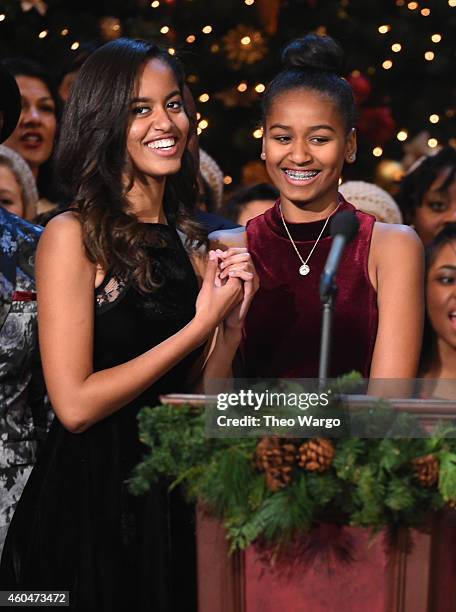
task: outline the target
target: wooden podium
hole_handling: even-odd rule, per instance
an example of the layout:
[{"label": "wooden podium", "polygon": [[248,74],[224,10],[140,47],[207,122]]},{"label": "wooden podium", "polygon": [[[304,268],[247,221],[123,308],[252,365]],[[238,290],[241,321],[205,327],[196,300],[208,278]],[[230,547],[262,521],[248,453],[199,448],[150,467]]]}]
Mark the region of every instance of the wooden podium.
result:
[{"label": "wooden podium", "polygon": [[[402,528],[393,543],[387,541],[384,531],[372,540],[370,529],[330,525],[323,527],[333,531],[335,537],[343,536],[353,543],[353,556],[351,562],[342,562],[334,557],[316,558],[311,566],[296,570],[290,575],[280,573],[263,563],[254,546],[243,553],[229,554],[225,531],[220,523],[199,509],[197,515],[198,580],[199,603],[198,612],[331,612],[456,612],[456,511],[450,510],[430,515],[428,523],[423,531]],[[417,415],[425,427],[433,425],[436,421],[456,418],[456,405],[455,401],[429,400],[391,400],[393,407]],[[204,404],[204,398],[193,396],[174,398],[167,396],[163,402]],[[361,409],[371,403],[370,399],[352,396],[350,405]]]}]

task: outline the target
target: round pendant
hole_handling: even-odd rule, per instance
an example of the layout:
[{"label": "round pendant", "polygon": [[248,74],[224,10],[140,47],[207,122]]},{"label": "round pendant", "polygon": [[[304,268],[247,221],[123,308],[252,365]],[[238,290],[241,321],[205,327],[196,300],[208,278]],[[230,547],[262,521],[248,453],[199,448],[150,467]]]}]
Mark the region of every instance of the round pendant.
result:
[{"label": "round pendant", "polygon": [[309,274],[310,270],[310,268],[305,262],[304,264],[300,266],[299,271],[300,275],[301,275],[305,276]]}]

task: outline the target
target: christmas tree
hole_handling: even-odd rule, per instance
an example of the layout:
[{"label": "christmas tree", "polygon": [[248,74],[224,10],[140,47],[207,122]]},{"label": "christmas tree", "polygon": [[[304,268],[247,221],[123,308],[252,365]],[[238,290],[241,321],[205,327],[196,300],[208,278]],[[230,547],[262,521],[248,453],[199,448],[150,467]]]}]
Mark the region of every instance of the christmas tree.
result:
[{"label": "christmas tree", "polygon": [[57,75],[63,61],[89,42],[102,43],[122,35],[149,39],[164,45],[184,62],[188,81],[198,105],[201,146],[217,159],[225,174],[225,185],[261,179],[261,164],[258,160],[261,134],[261,96],[266,84],[280,68],[280,51],[288,41],[312,31],[335,37],[345,50],[347,60],[346,75],[352,85],[359,108],[359,145],[358,162],[350,168],[345,178],[372,180],[377,172],[394,172],[397,166],[388,166],[387,160],[401,160],[406,149],[430,150],[442,144],[455,144],[454,71],[454,40],[456,17],[456,0],[412,1],[394,0],[111,0],[92,2],[85,0],[7,0],[0,4],[0,56],[25,55],[41,61]]}]

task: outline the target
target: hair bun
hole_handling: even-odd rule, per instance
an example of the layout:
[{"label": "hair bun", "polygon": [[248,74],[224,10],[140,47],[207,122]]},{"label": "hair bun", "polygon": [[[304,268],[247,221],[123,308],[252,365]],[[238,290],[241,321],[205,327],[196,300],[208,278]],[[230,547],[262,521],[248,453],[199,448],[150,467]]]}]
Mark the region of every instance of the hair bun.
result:
[{"label": "hair bun", "polygon": [[312,70],[329,72],[342,75],[344,64],[344,55],[342,49],[336,41],[328,36],[322,36],[315,34],[309,34],[304,37],[294,40],[285,48],[282,54],[282,64],[286,70]]}]

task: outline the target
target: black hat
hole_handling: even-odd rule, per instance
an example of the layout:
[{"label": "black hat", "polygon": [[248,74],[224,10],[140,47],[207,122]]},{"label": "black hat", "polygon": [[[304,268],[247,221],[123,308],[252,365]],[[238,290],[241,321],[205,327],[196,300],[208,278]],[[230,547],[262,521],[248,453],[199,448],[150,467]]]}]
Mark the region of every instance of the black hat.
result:
[{"label": "black hat", "polygon": [[0,109],[3,113],[3,128],[0,133],[0,143],[6,140],[14,130],[20,117],[21,109],[21,99],[19,90],[15,78],[0,65]]}]

